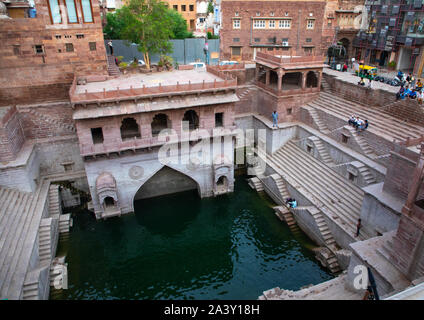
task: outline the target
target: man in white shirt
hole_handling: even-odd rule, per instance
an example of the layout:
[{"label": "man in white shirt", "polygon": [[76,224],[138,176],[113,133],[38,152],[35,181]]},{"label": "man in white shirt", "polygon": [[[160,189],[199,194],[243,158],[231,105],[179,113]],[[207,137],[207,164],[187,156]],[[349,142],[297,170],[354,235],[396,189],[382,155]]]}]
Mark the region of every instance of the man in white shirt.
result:
[{"label": "man in white shirt", "polygon": [[108,45],[110,49],[110,54],[113,55],[113,45],[111,39],[108,43]]}]

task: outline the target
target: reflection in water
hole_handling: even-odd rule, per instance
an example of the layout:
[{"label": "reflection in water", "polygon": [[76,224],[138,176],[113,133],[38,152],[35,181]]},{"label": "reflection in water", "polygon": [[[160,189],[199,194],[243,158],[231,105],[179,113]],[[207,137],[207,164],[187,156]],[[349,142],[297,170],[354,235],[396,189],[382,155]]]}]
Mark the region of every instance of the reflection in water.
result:
[{"label": "reflection in water", "polygon": [[196,190],[149,199],[140,200],[135,203],[135,213],[103,221],[97,221],[87,212],[74,213],[74,224],[69,241],[62,243],[59,250],[67,255],[69,279],[69,289],[50,298],[55,299],[256,299],[263,291],[277,286],[287,289],[295,290],[305,285],[318,283],[333,278],[315,260],[312,253],[307,247],[311,245],[306,238],[295,239],[288,228],[277,219],[267,200],[248,187],[244,176],[236,179],[235,193],[214,198],[199,199]]}]

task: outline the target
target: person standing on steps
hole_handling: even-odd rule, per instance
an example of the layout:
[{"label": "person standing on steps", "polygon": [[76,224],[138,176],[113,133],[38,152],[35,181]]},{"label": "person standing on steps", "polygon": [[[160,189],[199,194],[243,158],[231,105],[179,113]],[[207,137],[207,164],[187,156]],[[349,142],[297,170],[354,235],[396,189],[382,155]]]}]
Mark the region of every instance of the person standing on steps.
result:
[{"label": "person standing on steps", "polygon": [[356,236],[357,237],[359,236],[361,225],[362,227],[361,223],[361,219],[359,218],[357,223],[357,227]]},{"label": "person standing on steps", "polygon": [[278,128],[278,113],[274,110],[272,114],[273,124],[273,129],[275,125],[276,128]]},{"label": "person standing on steps", "polygon": [[110,54],[113,55],[113,45],[111,40],[109,40],[108,45],[108,46],[110,50]]}]

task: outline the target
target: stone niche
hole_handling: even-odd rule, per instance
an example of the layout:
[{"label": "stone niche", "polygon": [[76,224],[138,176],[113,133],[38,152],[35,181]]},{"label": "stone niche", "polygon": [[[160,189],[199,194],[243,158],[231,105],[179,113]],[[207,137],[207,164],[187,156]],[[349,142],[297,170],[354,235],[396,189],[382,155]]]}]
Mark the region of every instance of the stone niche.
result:
[{"label": "stone niche", "polygon": [[105,218],[118,215],[119,216],[121,215],[121,211],[119,203],[115,178],[111,174],[107,172],[102,172],[96,180],[96,191],[98,198],[98,208],[96,208],[96,218]]},{"label": "stone niche", "polygon": [[233,170],[233,166],[228,163],[222,163],[220,164],[214,164],[213,170],[214,176],[214,188],[213,190],[214,196],[231,192],[233,192],[234,188]]}]

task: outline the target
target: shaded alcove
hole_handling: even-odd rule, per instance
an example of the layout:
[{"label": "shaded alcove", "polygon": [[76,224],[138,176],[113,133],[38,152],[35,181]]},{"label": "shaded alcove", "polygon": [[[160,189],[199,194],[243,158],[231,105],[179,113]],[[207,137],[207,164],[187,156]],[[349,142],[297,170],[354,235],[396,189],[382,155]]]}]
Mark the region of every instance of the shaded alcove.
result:
[{"label": "shaded alcove", "polygon": [[121,136],[122,141],[130,139],[139,138],[141,137],[139,126],[134,118],[124,118],[123,120],[120,128]]},{"label": "shaded alcove", "polygon": [[306,80],[306,87],[309,88],[314,88],[318,87],[318,78],[315,72],[314,71],[310,71],[307,73]]},{"label": "shaded alcove", "polygon": [[298,72],[293,72],[291,73],[287,73],[283,76],[282,81],[282,90],[286,90],[301,89],[302,73]]},{"label": "shaded alcove", "polygon": [[169,118],[166,114],[161,113],[155,115],[151,124],[152,136],[157,136],[163,130],[172,128],[171,122]]},{"label": "shaded alcove", "polygon": [[141,186],[134,197],[134,201],[169,194],[191,190],[198,190],[198,185],[193,179],[186,175],[178,171],[166,166],[165,166],[157,172],[147,181]]},{"label": "shaded alcove", "polygon": [[182,122],[183,121],[187,121],[189,124],[189,130],[194,130],[199,128],[199,118],[197,114],[194,110],[189,110],[185,112]]}]

